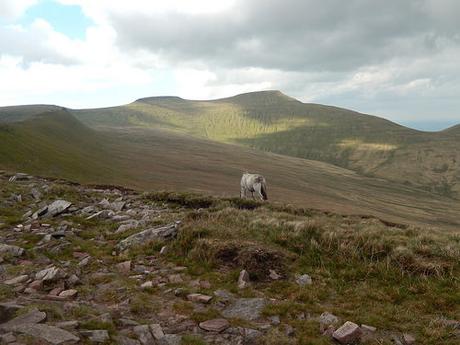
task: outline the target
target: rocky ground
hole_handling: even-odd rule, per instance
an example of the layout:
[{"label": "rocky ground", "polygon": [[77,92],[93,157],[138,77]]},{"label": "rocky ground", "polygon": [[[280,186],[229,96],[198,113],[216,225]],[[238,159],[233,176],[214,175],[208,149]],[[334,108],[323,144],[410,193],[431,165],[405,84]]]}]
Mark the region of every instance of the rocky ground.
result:
[{"label": "rocky ground", "polygon": [[[203,228],[211,202],[205,198],[168,200],[110,186],[83,186],[62,181],[48,180],[27,175],[1,173],[0,178],[1,193],[0,244],[0,344],[120,344],[125,345],[170,344],[315,344],[341,343],[396,344],[404,345],[429,343],[413,332],[395,329],[383,329],[375,325],[365,325],[358,320],[331,313],[338,308],[327,309],[328,302],[317,304],[311,310],[297,301],[293,304],[288,301],[290,295],[307,290],[323,289],[321,279],[284,263],[298,260],[293,254],[252,247],[244,252],[251,257],[245,261],[235,254],[247,239],[243,238],[235,248],[220,248],[218,241],[196,241],[206,237],[206,229],[189,229],[199,217]],[[459,338],[460,321],[442,316],[435,321],[451,345]],[[222,214],[243,208],[246,215],[260,203],[234,204],[229,200],[227,207],[219,210]],[[219,265],[207,267],[209,251],[205,250],[211,242],[221,249],[215,253],[221,260]],[[455,308],[448,315],[459,311]]]}]

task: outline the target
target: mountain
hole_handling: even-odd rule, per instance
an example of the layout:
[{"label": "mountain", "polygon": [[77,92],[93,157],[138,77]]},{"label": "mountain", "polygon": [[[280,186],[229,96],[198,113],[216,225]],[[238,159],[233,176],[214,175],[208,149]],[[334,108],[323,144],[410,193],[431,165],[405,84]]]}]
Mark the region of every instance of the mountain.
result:
[{"label": "mountain", "polygon": [[206,101],[187,100],[177,97],[159,97],[143,98],[125,106],[101,109],[91,109],[74,111],[75,116],[92,128],[127,127],[162,128],[220,142],[238,144],[265,151],[296,157],[317,160],[329,163],[355,171],[363,175],[383,178],[452,197],[458,197],[460,192],[460,152],[457,148],[460,143],[460,136],[455,128],[439,132],[423,132],[411,129],[381,118],[331,106],[303,103],[278,91],[265,91],[244,94],[222,99]]}]

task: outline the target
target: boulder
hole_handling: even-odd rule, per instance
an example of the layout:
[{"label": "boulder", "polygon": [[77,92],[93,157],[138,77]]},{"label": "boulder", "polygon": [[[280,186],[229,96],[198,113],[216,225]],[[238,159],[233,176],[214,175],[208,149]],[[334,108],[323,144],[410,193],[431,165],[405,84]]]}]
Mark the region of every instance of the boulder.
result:
[{"label": "boulder", "polygon": [[25,324],[20,326],[15,329],[16,332],[21,333],[35,337],[48,342],[49,343],[55,345],[75,343],[79,342],[79,338],[73,334],[69,332],[56,327],[43,324]]},{"label": "boulder", "polygon": [[192,294],[187,295],[187,298],[189,301],[203,303],[205,304],[210,302],[210,300],[214,297],[210,296],[196,293]]},{"label": "boulder", "polygon": [[308,274],[304,274],[296,277],[296,283],[301,286],[311,285],[312,284],[312,280],[310,276]]},{"label": "boulder", "polygon": [[15,285],[20,284],[26,282],[29,278],[29,276],[27,275],[22,275],[5,281],[4,280],[3,284],[8,285]]},{"label": "boulder", "polygon": [[89,339],[92,343],[106,343],[110,338],[109,334],[107,330],[82,330],[84,331],[80,331],[80,334],[85,337]]},{"label": "boulder", "polygon": [[133,327],[133,331],[137,336],[139,340],[142,345],[154,345],[155,341],[148,325],[141,325]]},{"label": "boulder", "polygon": [[131,247],[136,245],[145,244],[153,240],[163,240],[173,238],[177,235],[180,222],[175,222],[175,223],[163,227],[147,229],[138,233],[132,235],[123,240],[118,243],[117,248],[119,251],[123,251]]},{"label": "boulder", "polygon": [[39,323],[45,320],[46,318],[46,313],[40,311],[36,309],[33,310],[23,315],[21,315],[5,323],[1,324],[0,325],[0,330],[7,331],[15,331],[17,328],[26,324],[34,324]]},{"label": "boulder", "polygon": [[61,271],[57,268],[53,266],[46,269],[42,270],[37,273],[36,272],[35,278],[36,280],[51,281],[56,280],[61,277],[60,276]]}]

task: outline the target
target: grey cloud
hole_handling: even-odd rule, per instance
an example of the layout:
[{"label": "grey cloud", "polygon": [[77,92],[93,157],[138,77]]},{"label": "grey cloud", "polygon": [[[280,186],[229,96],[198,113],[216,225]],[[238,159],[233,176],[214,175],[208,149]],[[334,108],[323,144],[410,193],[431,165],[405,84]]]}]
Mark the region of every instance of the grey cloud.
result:
[{"label": "grey cloud", "polygon": [[172,61],[195,61],[208,63],[216,66],[237,67],[249,67],[253,66],[290,71],[327,70],[350,70],[364,65],[377,64],[397,56],[420,56],[434,54],[440,49],[438,41],[442,39],[452,44],[458,44],[458,26],[451,11],[458,11],[459,6],[446,0],[440,0],[453,8],[449,11],[433,10],[433,0],[383,1],[351,0],[296,0],[274,1],[261,0],[245,1],[240,0],[231,10],[215,15],[170,13],[166,14],[148,13],[141,15],[112,15],[111,20],[118,33],[120,45],[129,48],[143,48],[162,55]]}]

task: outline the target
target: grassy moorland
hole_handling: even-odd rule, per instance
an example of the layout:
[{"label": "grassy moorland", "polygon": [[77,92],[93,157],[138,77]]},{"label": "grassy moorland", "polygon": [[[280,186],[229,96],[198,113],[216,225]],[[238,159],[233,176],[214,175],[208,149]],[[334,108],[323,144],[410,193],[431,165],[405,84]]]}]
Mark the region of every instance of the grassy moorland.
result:
[{"label": "grassy moorland", "polygon": [[176,97],[156,97],[141,99],[129,105],[113,108],[78,110],[73,113],[85,123],[92,127],[142,127],[168,129],[220,142],[241,144],[261,150],[297,157],[323,161],[353,170],[368,176],[375,176],[422,188],[444,195],[454,197],[460,192],[460,158],[458,149],[460,137],[456,128],[436,133],[430,133],[413,130],[374,116],[366,115],[344,109],[316,104],[305,104],[276,91],[267,91],[244,94],[228,98],[210,101],[196,101],[186,100]]},{"label": "grassy moorland", "polygon": [[[167,224],[178,220],[182,222],[177,238],[169,242],[145,243],[117,256],[112,255],[116,242],[140,230],[138,228],[115,234],[117,223],[110,219],[91,219],[77,214],[47,219],[48,227],[57,227],[64,220],[74,230],[66,236],[63,246],[61,240],[51,240],[43,245],[42,236],[24,231],[11,232],[11,227],[23,222],[22,215],[33,203],[29,188],[32,182],[36,188],[47,185],[42,199],[48,203],[59,197],[70,201],[78,208],[96,206],[103,197],[113,200],[120,195],[66,183],[34,180],[23,183],[8,183],[6,178],[0,177],[0,201],[4,211],[0,216],[0,234],[12,243],[25,248],[29,265],[14,265],[14,259],[5,258],[7,277],[33,273],[51,263],[79,272],[81,283],[78,287],[78,303],[46,303],[32,295],[25,299],[29,309],[36,308],[46,311],[49,322],[78,320],[82,329],[107,329],[113,338],[123,329],[118,318],[132,319],[142,323],[162,315],[178,315],[195,323],[222,316],[217,298],[209,304],[198,306],[185,298],[188,293],[196,292],[212,295],[217,289],[224,289],[238,297],[258,297],[272,300],[263,311],[263,318],[279,316],[281,324],[273,326],[258,339],[260,344],[332,344],[331,340],[320,333],[318,316],[327,310],[342,319],[373,326],[378,329],[364,344],[393,344],[392,339],[406,333],[412,334],[419,344],[458,344],[458,332],[448,320],[458,320],[460,316],[460,238],[458,233],[420,227],[387,225],[375,218],[345,216],[297,207],[229,198],[217,198],[199,194],[163,192],[127,193],[121,195],[131,208],[153,210],[155,216],[147,226]],[[175,267],[181,267],[182,282],[168,282],[142,290],[138,279],[119,274],[115,265],[126,260],[144,264],[154,262],[156,272],[142,279],[162,279],[162,271],[173,272]],[[21,291],[0,283],[0,301],[10,301],[20,297]],[[245,289],[237,289],[238,273],[243,268],[250,273],[251,285]],[[182,344],[207,344],[201,338],[181,330]],[[233,318],[228,320],[233,327],[257,328],[262,324]],[[88,253],[91,257],[89,265],[79,268],[79,260],[72,254],[76,251]],[[297,274],[310,274],[313,285],[300,286],[294,281]],[[113,317],[107,322],[97,321],[110,305]],[[275,281],[268,277],[270,268],[281,276]],[[284,330],[289,325],[295,330],[294,336],[286,336]],[[19,203],[11,201],[12,194],[25,196]],[[192,284],[197,280],[209,282],[204,288]],[[166,255],[158,255],[163,244],[169,247]],[[121,310],[114,309],[121,301],[127,301]]]}]

